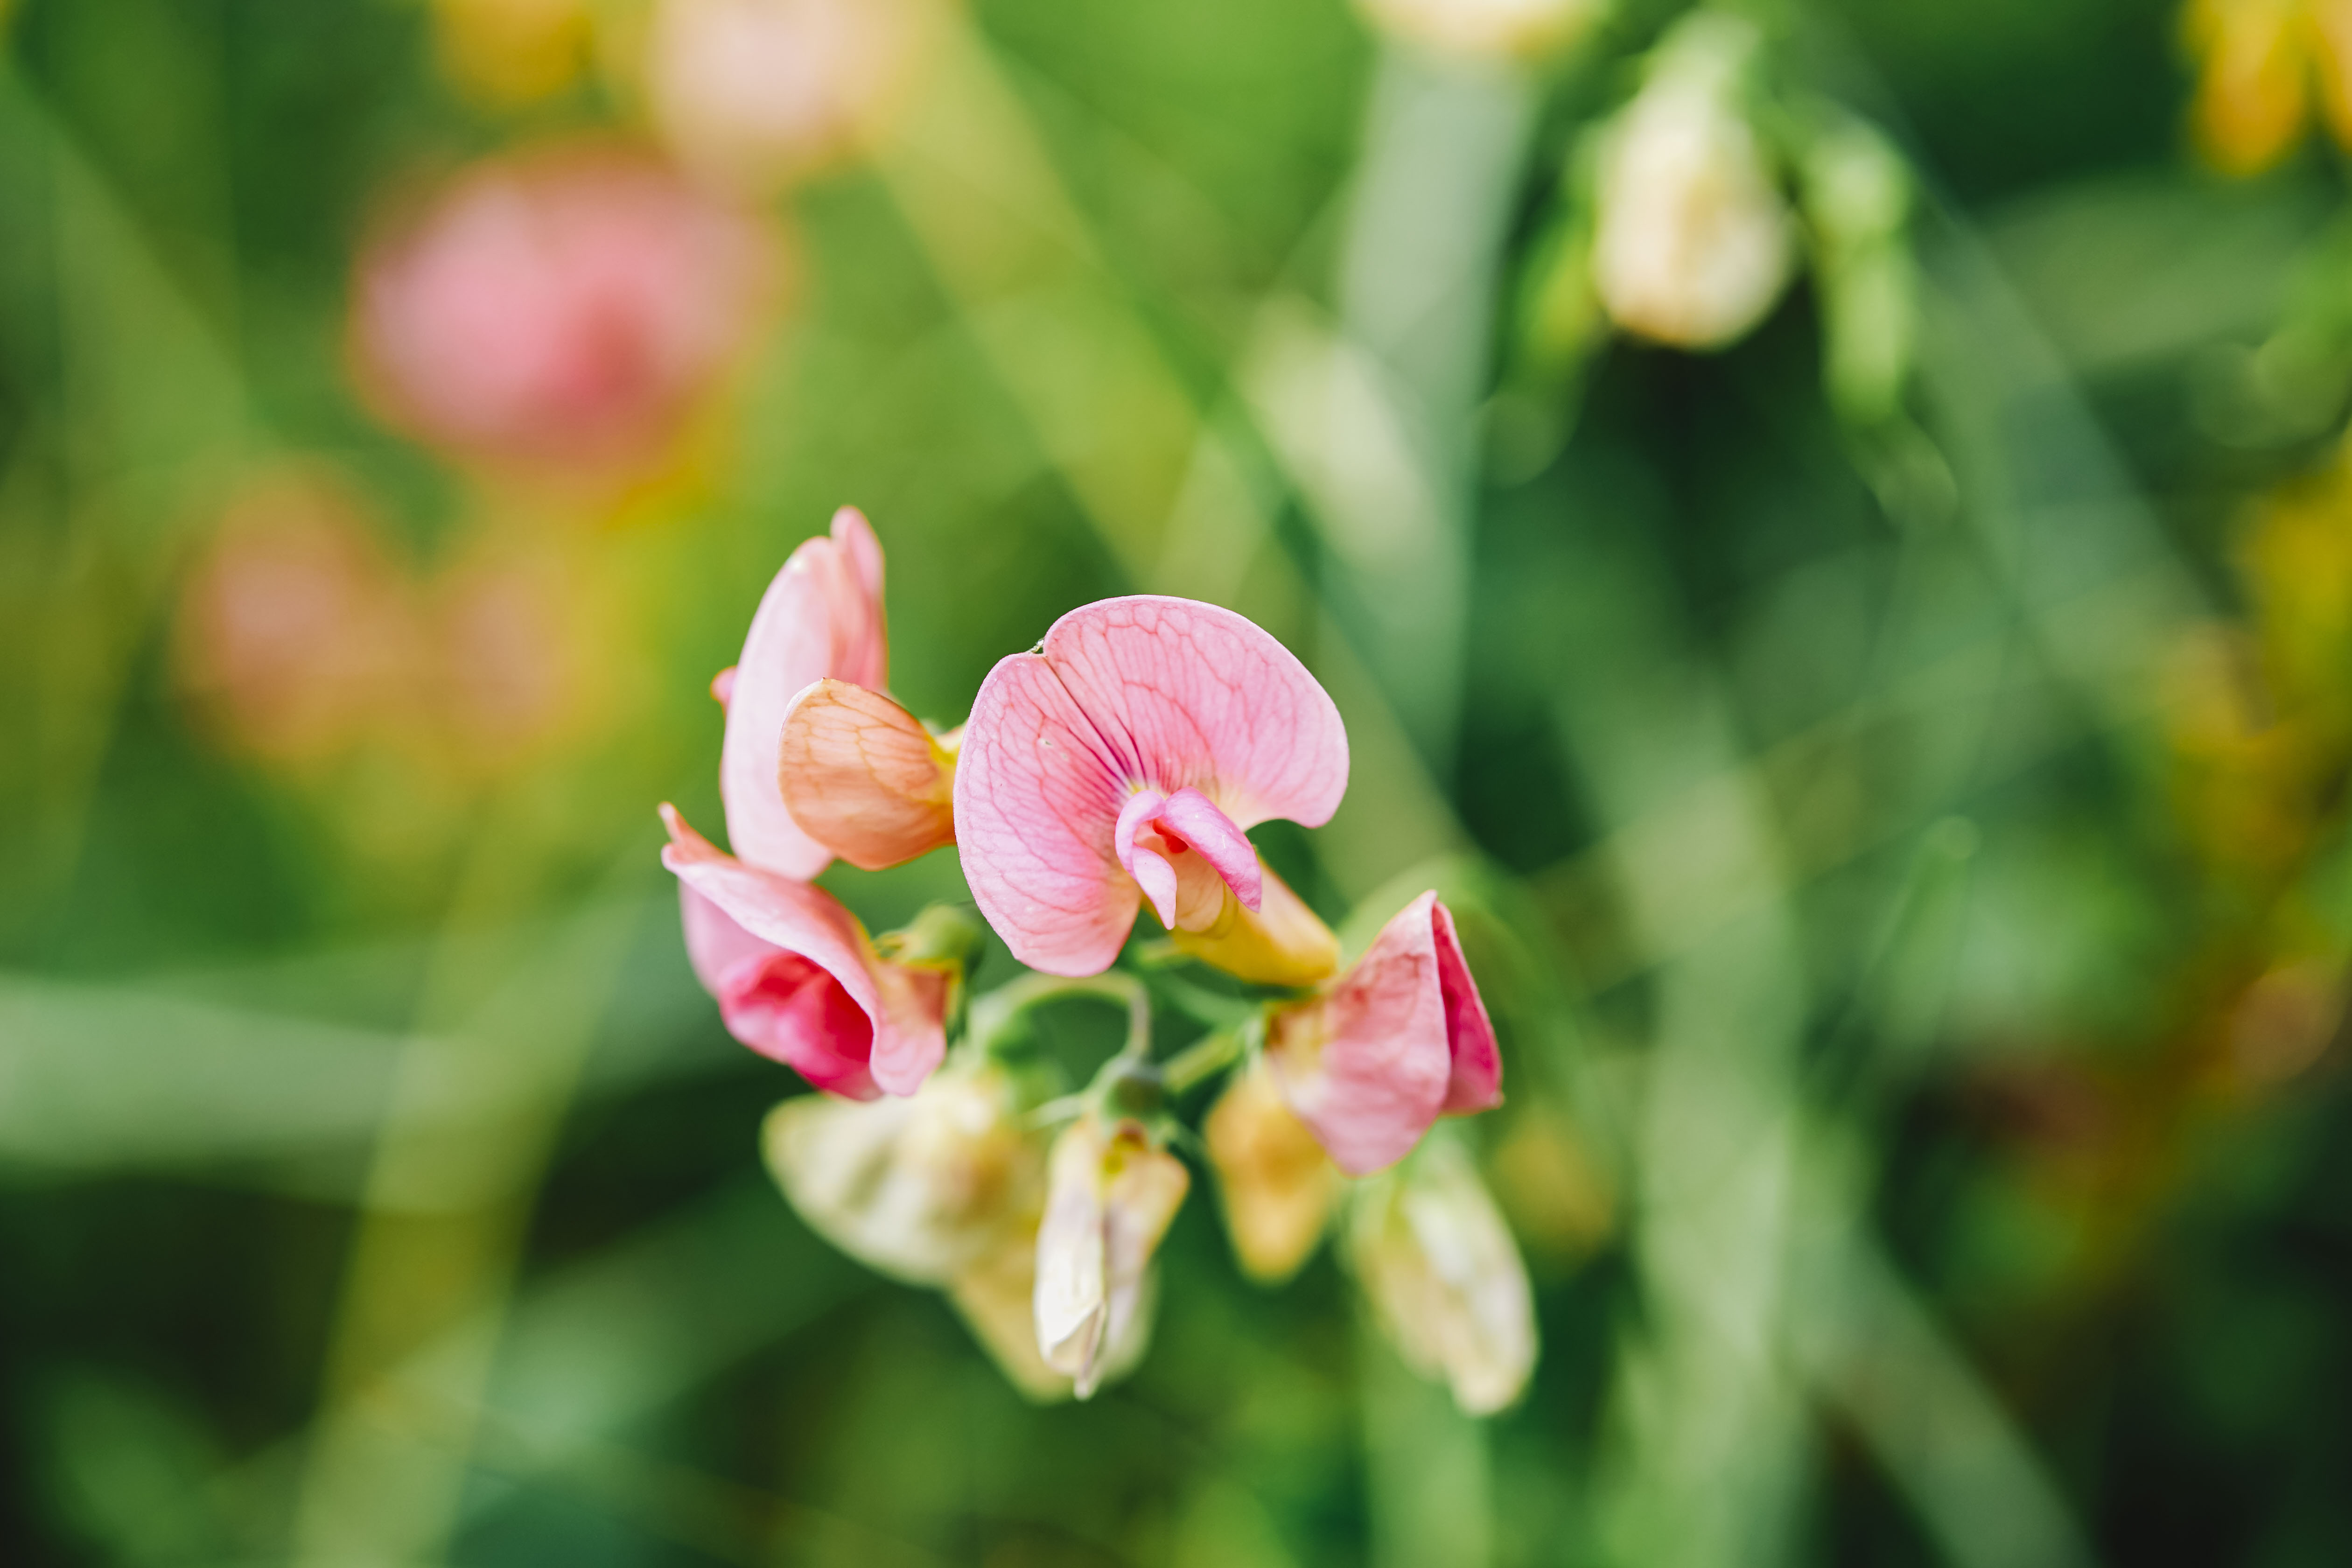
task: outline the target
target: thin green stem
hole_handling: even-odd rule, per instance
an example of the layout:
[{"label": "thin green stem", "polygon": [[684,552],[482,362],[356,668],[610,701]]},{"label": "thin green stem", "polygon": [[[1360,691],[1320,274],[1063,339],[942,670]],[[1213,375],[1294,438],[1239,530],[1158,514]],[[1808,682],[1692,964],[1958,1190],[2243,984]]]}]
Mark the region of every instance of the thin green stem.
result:
[{"label": "thin green stem", "polygon": [[1113,971],[1094,976],[1075,979],[1031,973],[970,1001],[970,1036],[984,1053],[995,1054],[1009,1044],[1023,1018],[1036,1007],[1065,998],[1090,997],[1124,1005],[1129,1014],[1129,1033],[1120,1056],[1148,1060],[1150,1046],[1150,996],[1142,983],[1131,974]]}]

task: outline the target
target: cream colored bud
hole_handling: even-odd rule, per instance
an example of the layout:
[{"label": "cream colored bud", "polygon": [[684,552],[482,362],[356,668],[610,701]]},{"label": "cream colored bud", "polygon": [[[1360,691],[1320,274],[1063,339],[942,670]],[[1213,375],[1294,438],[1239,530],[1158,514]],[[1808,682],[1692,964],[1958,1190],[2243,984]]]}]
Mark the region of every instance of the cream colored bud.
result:
[{"label": "cream colored bud", "polygon": [[809,1225],[838,1247],[877,1269],[919,1285],[944,1285],[1034,1222],[1043,1164],[1034,1140],[1024,1136],[1015,1118],[1011,1083],[1001,1068],[984,1065],[942,1068],[915,1096],[854,1102],[822,1094],[789,1100],[772,1111],[763,1131],[767,1162],[790,1201]]},{"label": "cream colored bud", "polygon": [[1679,346],[1702,350],[1728,344],[1752,329],[1779,297],[1790,275],[1793,249],[1790,216],[1758,138],[1739,105],[1740,79],[1757,39],[1750,25],[1718,14],[1704,13],[1681,26],[1661,45],[1646,83],[1605,133],[1601,153],[1592,262],[1595,289],[1608,315],[1629,332]]},{"label": "cream colored bud", "polygon": [[1539,57],[1580,41],[1608,11],[1608,0],[1359,0],[1359,10],[1380,30],[1403,42],[1441,54],[1477,59]]},{"label": "cream colored bud", "polygon": [[931,18],[925,0],[657,0],[646,45],[645,86],[656,129],[681,161],[706,176],[747,192],[763,192],[861,151],[906,90],[926,41]]},{"label": "cream colored bud", "polygon": [[1122,1351],[1139,1354],[1151,1306],[1151,1258],[1189,1188],[1189,1173],[1181,1162],[1153,1145],[1140,1126],[1131,1121],[1109,1125],[1090,1113],[1063,1132],[1052,1151],[1045,1212],[1038,1232],[1034,1309],[1038,1348],[1045,1364],[1070,1379],[1082,1400],[1120,1366]]},{"label": "cream colored bud", "polygon": [[1349,1231],[1349,1258],[1381,1323],[1407,1363],[1425,1375],[1445,1380],[1464,1412],[1482,1415],[1499,1411],[1519,1397],[1533,1370],[1538,1348],[1531,1289],[1520,1254],[1466,1153],[1451,1141],[1431,1140],[1411,1159],[1359,1188]]},{"label": "cream colored bud", "polygon": [[1296,1274],[1322,1237],[1339,1186],[1339,1173],[1310,1130],[1290,1109],[1269,1067],[1261,1058],[1234,1077],[1206,1119],[1203,1131],[1232,1243],[1245,1272],[1264,1283],[1277,1283]]}]

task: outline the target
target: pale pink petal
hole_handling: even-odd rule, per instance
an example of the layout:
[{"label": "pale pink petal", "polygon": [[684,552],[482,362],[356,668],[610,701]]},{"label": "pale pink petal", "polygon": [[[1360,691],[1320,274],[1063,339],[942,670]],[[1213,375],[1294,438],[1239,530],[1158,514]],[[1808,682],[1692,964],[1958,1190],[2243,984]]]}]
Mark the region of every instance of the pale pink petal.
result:
[{"label": "pale pink petal", "polygon": [[779,787],[793,820],[814,839],[861,869],[892,867],[954,841],[952,808],[953,758],[910,713],[884,695],[845,681],[826,679],[802,691],[787,710],[781,741]]},{"label": "pale pink petal", "polygon": [[667,805],[662,814],[672,841],[663,851],[664,865],[746,935],[803,961],[828,978],[840,1001],[823,987],[803,994],[808,977],[796,968],[772,965],[754,980],[744,973],[748,950],[733,936],[689,922],[688,939],[698,975],[727,1004],[730,996],[745,1018],[756,1016],[763,1034],[744,1043],[816,1076],[831,1074],[833,1059],[865,1060],[874,1085],[893,1095],[914,1093],[943,1057],[944,975],[884,963],[852,914],[823,890],[750,866],[714,848]]},{"label": "pale pink petal", "polygon": [[1435,894],[1424,893],[1388,923],[1360,960],[1323,996],[1276,1016],[1266,1054],[1287,1099],[1338,1164],[1351,1175],[1364,1175],[1394,1163],[1412,1149],[1439,1114],[1447,1096],[1452,1064],[1434,919]]},{"label": "pale pink petal", "polygon": [[1197,789],[1187,787],[1171,795],[1158,818],[1163,834],[1172,831],[1213,866],[1244,907],[1255,913],[1262,906],[1262,873],[1256,851],[1244,834]]},{"label": "pale pink petal", "polygon": [[793,820],[777,784],[782,731],[792,700],[813,682],[828,677],[878,689],[887,682],[886,633],[879,594],[880,550],[862,515],[845,508],[834,520],[833,537],[806,540],[793,553],[768,588],[751,623],[727,702],[727,721],[721,758],[721,789],[731,847],[749,864],[805,881],[828,865],[833,854]]},{"label": "pale pink petal", "polygon": [[1433,897],[1433,926],[1448,1036],[1451,1068],[1443,1113],[1450,1116],[1488,1110],[1501,1102],[1499,1047],[1489,1016],[1461,950],[1450,911]]},{"label": "pale pink petal", "polygon": [[1276,816],[1316,826],[1328,820],[1345,791],[1349,759],[1344,727],[1328,696],[1286,648],[1243,616],[1215,606],[1173,598],[1139,595],[1087,605],[1058,620],[1036,651],[1001,660],[976,700],[960,758],[955,811],[965,874],[981,909],[1024,964],[1063,975],[1097,973],[1116,957],[1140,900],[1132,877],[1122,868],[1114,832],[1135,792],[1195,790],[1239,831]]},{"label": "pale pink petal", "polygon": [[1167,801],[1158,791],[1145,790],[1130,798],[1114,825],[1113,840],[1115,852],[1122,868],[1133,878],[1166,928],[1173,929],[1177,922],[1178,875],[1170,862],[1154,849],[1137,843],[1139,836],[1146,832]]},{"label": "pale pink petal", "polygon": [[730,666],[720,671],[713,679],[710,688],[713,698],[724,707],[730,701],[737,673],[737,666]]},{"label": "pale pink petal", "polygon": [[1113,845],[1114,829],[1127,793],[1121,777],[1099,751],[1088,721],[1044,658],[1025,654],[1001,661],[984,683],[966,727],[955,787],[955,817],[963,871],[981,910],[1023,963],[1048,973],[1076,976],[1100,973],[1117,957],[1141,902],[1137,882],[1120,868]]}]

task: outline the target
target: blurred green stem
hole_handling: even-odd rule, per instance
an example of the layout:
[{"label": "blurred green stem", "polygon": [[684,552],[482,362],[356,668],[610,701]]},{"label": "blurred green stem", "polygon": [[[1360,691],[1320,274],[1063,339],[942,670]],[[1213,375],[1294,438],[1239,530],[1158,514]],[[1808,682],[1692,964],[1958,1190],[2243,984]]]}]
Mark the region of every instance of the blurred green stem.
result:
[{"label": "blurred green stem", "polygon": [[1027,1015],[1042,1005],[1065,999],[1093,998],[1123,1005],[1129,1019],[1128,1034],[1119,1057],[1148,1059],[1151,1049],[1150,994],[1138,977],[1114,969],[1091,977],[1068,978],[1032,973],[972,999],[969,1008],[970,1037],[981,1052],[997,1055],[1015,1045]]}]

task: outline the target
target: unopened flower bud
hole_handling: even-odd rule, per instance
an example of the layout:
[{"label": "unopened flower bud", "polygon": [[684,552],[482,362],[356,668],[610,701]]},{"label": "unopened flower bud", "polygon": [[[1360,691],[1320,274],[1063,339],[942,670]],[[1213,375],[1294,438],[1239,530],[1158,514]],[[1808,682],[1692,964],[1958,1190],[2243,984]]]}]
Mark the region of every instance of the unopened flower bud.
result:
[{"label": "unopened flower bud", "polygon": [[1741,337],[1759,321],[1783,289],[1791,262],[1791,224],[1759,142],[1739,105],[1741,79],[1757,41],[1752,26],[1720,14],[1704,11],[1676,28],[1660,47],[1645,85],[1606,132],[1600,163],[1592,266],[1595,288],[1607,312],[1624,331],[1695,350],[1719,347]]},{"label": "unopened flower bud", "polygon": [[1349,1259],[1385,1331],[1408,1363],[1427,1376],[1444,1379],[1464,1412],[1482,1415],[1501,1410],[1518,1397],[1533,1370],[1537,1344],[1531,1290],[1523,1261],[1495,1204],[1465,1153],[1452,1142],[1431,1141],[1410,1162],[1364,1184],[1357,1194],[1348,1235]]},{"label": "unopened flower bud", "polygon": [[1203,1131],[1233,1246],[1246,1273],[1265,1283],[1277,1283],[1294,1275],[1321,1240],[1339,1186],[1339,1174],[1312,1132],[1291,1110],[1262,1058],[1236,1074],[1208,1116]]},{"label": "unopened flower bud", "polygon": [[913,1096],[856,1102],[819,1094],[786,1100],[772,1112],[763,1130],[766,1160],[792,1204],[814,1230],[868,1266],[913,1283],[943,1286],[1009,1241],[1034,1219],[1042,1170],[1038,1149],[1018,1126],[1011,1079],[992,1063],[942,1068]]},{"label": "unopened flower bud", "polygon": [[1143,1330],[1150,1304],[1150,1259],[1189,1188],[1189,1173],[1179,1160],[1154,1145],[1142,1126],[1130,1121],[1108,1125],[1091,1113],[1076,1121],[1055,1142],[1051,1157],[1047,1201],[1037,1240],[1034,1311],[1038,1347],[1045,1364],[1072,1380],[1076,1396],[1086,1399],[1117,1367],[1118,1351]]}]

